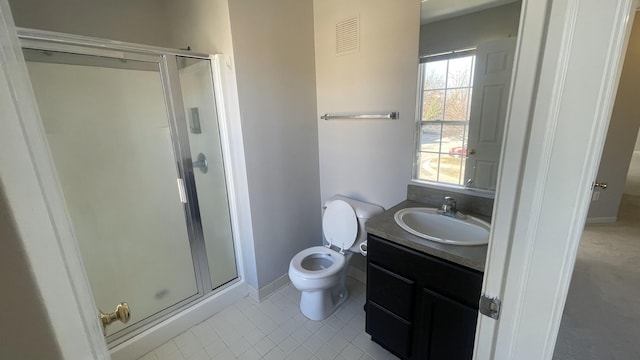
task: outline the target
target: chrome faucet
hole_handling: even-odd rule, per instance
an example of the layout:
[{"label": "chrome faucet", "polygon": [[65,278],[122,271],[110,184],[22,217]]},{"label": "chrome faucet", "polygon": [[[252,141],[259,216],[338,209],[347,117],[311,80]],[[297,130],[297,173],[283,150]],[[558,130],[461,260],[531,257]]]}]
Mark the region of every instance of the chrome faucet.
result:
[{"label": "chrome faucet", "polygon": [[457,212],[457,205],[456,201],[453,197],[447,196],[444,197],[444,202],[441,209],[440,213],[443,215],[452,217],[456,217]]}]

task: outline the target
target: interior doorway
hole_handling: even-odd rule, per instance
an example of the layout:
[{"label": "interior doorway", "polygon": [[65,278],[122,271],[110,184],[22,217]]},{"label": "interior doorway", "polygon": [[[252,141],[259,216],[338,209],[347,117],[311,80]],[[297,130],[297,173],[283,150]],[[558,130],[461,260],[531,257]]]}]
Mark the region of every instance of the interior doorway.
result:
[{"label": "interior doorway", "polygon": [[634,150],[630,161],[623,193],[629,195],[636,196],[640,196],[640,133],[635,144]]}]

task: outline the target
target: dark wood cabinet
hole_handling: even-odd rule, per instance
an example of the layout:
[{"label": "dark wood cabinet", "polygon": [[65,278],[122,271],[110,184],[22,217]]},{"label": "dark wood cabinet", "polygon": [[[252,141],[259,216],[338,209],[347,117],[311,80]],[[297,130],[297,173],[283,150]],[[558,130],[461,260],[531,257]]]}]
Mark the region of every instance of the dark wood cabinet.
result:
[{"label": "dark wood cabinet", "polygon": [[479,301],[483,274],[477,271],[410,249],[375,236],[368,235],[367,277],[366,328],[372,339],[402,359],[456,360],[472,358]]},{"label": "dark wood cabinet", "polygon": [[421,327],[417,337],[421,340],[418,353],[422,354],[417,358],[428,359],[472,359],[476,325],[478,313],[476,309],[457,302],[427,289],[423,289],[421,305],[421,323],[425,325]]}]

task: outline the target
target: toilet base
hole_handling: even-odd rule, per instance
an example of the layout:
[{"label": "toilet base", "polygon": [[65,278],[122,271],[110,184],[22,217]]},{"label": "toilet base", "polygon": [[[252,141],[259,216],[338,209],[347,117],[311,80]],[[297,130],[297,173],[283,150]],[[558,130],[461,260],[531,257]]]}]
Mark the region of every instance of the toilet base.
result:
[{"label": "toilet base", "polygon": [[309,319],[318,321],[323,320],[330,316],[339,307],[348,299],[348,289],[342,284],[329,289],[317,291],[303,291],[301,296],[300,309],[303,315]]},{"label": "toilet base", "polygon": [[302,291],[300,303],[300,309],[303,315],[309,319],[318,321],[325,319],[335,312],[348,298],[348,290],[346,286],[346,278],[347,268],[354,253],[348,252],[345,254],[346,262],[344,267],[340,272],[338,276],[338,283],[332,287],[324,289],[309,291]]}]

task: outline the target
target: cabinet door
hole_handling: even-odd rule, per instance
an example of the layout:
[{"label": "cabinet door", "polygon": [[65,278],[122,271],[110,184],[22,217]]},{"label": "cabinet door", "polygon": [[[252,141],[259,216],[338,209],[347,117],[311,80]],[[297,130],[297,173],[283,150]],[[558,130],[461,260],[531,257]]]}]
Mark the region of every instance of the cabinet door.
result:
[{"label": "cabinet door", "polygon": [[412,324],[403,319],[375,303],[368,300],[366,310],[366,332],[370,334],[372,339],[380,344],[394,354],[403,359],[408,359],[411,355],[411,344]]},{"label": "cabinet door", "polygon": [[421,339],[418,346],[420,358],[432,360],[453,360],[472,359],[473,349],[478,311],[472,308],[427,289],[423,289],[421,305],[421,325],[417,339]]}]

